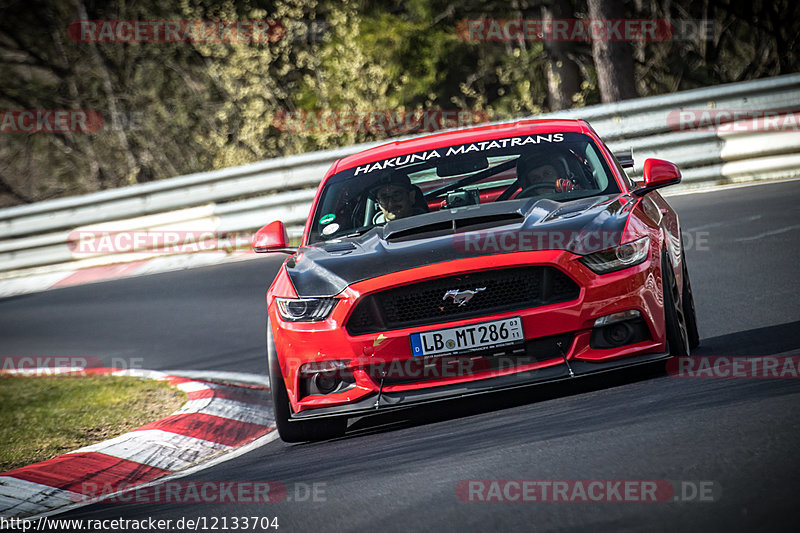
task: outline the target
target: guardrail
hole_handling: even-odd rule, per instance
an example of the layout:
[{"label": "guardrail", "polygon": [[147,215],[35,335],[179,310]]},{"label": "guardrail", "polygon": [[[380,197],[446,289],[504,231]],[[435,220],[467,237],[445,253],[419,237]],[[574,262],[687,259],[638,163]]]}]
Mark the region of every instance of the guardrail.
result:
[{"label": "guardrail", "polygon": [[[274,219],[284,220],[294,236],[301,231],[316,187],[329,166],[339,158],[389,141],[383,141],[263,161],[248,165],[182,176],[150,183],[0,210],[0,278],[14,277],[44,268],[76,268],[141,259],[157,249],[135,254],[98,254],[83,258],[75,255],[70,246],[70,237],[79,228],[95,227],[107,230],[174,230],[207,227],[218,233],[249,232]],[[683,169],[683,187],[761,179],[773,179],[800,175],[800,131],[764,131],[735,127],[751,119],[731,117],[731,127],[721,130],[684,131],[672,120],[679,112],[689,110],[800,111],[800,74],[737,83],[523,118],[582,118],[588,120],[613,151],[632,148],[636,164],[632,176],[639,177],[644,159],[654,157],[671,160]]]}]

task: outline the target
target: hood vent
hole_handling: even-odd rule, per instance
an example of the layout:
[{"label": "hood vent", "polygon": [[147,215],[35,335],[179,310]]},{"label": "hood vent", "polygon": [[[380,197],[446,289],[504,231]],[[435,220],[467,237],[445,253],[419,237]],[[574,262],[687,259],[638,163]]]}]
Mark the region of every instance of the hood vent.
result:
[{"label": "hood vent", "polygon": [[356,246],[351,242],[341,242],[337,243],[330,243],[323,246],[323,250],[329,253],[347,253],[352,251],[356,249]]},{"label": "hood vent", "polygon": [[496,226],[523,222],[525,218],[520,212],[512,212],[470,217],[438,222],[400,230],[387,233],[384,237],[386,241],[397,242],[422,238],[427,238],[449,234],[465,230],[477,230]]}]

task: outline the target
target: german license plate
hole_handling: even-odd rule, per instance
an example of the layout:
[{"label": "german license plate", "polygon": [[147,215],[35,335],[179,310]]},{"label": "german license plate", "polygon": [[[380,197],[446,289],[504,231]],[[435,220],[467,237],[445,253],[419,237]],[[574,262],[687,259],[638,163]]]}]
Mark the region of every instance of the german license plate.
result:
[{"label": "german license plate", "polygon": [[522,343],[524,339],[521,317],[512,318],[458,327],[411,334],[410,339],[413,356],[430,356],[461,352],[470,352],[479,350],[495,348]]}]

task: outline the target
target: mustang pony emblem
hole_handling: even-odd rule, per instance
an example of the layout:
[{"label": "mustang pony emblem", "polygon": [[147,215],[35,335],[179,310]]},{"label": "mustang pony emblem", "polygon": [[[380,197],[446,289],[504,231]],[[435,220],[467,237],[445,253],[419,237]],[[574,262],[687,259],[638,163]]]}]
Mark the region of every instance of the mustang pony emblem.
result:
[{"label": "mustang pony emblem", "polygon": [[463,290],[459,290],[455,289],[447,291],[441,300],[445,300],[450,296],[456,304],[460,307],[464,305],[470,301],[477,293],[486,289],[486,287],[482,287],[472,290],[467,289]]}]

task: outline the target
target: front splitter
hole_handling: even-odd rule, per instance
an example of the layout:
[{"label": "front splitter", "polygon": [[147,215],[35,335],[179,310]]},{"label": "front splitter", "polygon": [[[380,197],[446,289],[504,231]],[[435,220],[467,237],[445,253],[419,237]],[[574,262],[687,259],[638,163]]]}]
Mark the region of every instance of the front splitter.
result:
[{"label": "front splitter", "polygon": [[[437,402],[486,394],[537,385],[561,382],[656,362],[670,358],[670,353],[657,353],[630,357],[613,361],[599,363],[573,360],[569,360],[569,367],[565,364],[468,382],[408,391],[377,393],[350,404],[312,409],[292,414],[291,420],[304,420],[344,416],[360,416],[380,414]],[[571,367],[573,375],[569,373]]]}]

